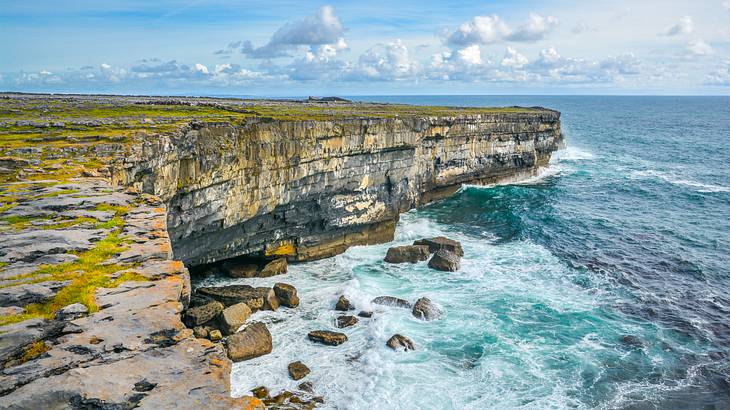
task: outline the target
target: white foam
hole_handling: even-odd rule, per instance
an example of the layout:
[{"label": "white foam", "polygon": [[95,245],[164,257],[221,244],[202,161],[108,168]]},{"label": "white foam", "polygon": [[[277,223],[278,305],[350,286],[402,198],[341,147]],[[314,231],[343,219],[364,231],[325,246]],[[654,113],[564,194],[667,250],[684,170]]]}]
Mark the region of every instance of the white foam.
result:
[{"label": "white foam", "polygon": [[696,192],[705,193],[730,192],[730,187],[704,183],[678,176],[673,173],[654,170],[645,170],[641,171],[632,171],[629,178],[636,179],[658,179],[674,185],[690,188]]}]

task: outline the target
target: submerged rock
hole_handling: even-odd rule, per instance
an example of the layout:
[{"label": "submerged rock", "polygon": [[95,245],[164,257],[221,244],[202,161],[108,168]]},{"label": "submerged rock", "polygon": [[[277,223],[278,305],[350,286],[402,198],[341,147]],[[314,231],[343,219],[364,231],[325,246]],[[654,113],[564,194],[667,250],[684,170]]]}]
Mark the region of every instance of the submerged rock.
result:
[{"label": "submerged rock", "polygon": [[276,296],[281,304],[285,306],[291,308],[296,308],[299,304],[299,299],[297,295],[297,291],[295,287],[289,284],[283,283],[276,283],[273,288]]},{"label": "submerged rock", "polygon": [[371,318],[373,314],[373,312],[371,311],[360,311],[358,314],[359,317],[364,318]]},{"label": "submerged rock", "polygon": [[272,261],[265,265],[264,267],[258,275],[260,277],[268,277],[283,274],[287,272],[288,266],[286,258],[279,258]]},{"label": "submerged rock", "polygon": [[314,386],[312,382],[303,382],[298,385],[298,389],[305,392],[312,394],[314,393]]},{"label": "submerged rock", "polygon": [[228,357],[235,362],[246,360],[270,353],[272,350],[272,342],[271,335],[265,324],[257,322],[249,325],[243,330],[228,337],[226,342],[228,353]]},{"label": "submerged rock", "polygon": [[300,361],[296,361],[289,364],[288,369],[289,374],[293,380],[299,380],[305,377],[310,373],[310,369]]},{"label": "submerged rock", "polygon": [[223,309],[218,318],[220,329],[224,335],[230,335],[236,332],[245,322],[250,316],[252,312],[246,303],[239,303],[237,304]]},{"label": "submerged rock", "polygon": [[216,317],[223,311],[224,307],[220,302],[213,300],[208,300],[207,303],[194,307],[188,308],[184,315],[183,320],[188,327],[193,328],[207,323]]},{"label": "submerged rock", "polygon": [[460,257],[464,255],[462,246],[458,241],[452,240],[445,237],[440,236],[438,237],[428,238],[414,241],[413,245],[424,245],[428,246],[431,253],[434,253],[442,249],[449,251]]},{"label": "submerged rock", "polygon": [[334,346],[340,345],[348,340],[346,335],[342,333],[324,330],[315,331],[309,332],[308,337],[311,341]]},{"label": "submerged rock", "polygon": [[354,307],[348,299],[343,295],[341,295],[338,300],[335,306],[335,310],[342,311],[347,311],[356,309]]},{"label": "submerged rock", "polygon": [[414,317],[427,321],[439,319],[443,313],[441,309],[437,306],[429,299],[425,297],[421,297],[423,298],[418,299],[413,308],[412,313]]},{"label": "submerged rock", "polygon": [[415,345],[413,341],[409,338],[405,336],[398,334],[394,334],[385,344],[392,349],[397,351],[400,350],[406,351],[411,350],[415,350]]},{"label": "submerged rock", "polygon": [[344,315],[345,316],[341,316],[337,317],[336,322],[336,326],[339,328],[343,328],[352,326],[358,323],[358,319],[354,316]]},{"label": "submerged rock", "polygon": [[403,299],[398,298],[390,296],[380,296],[373,299],[371,303],[377,304],[394,307],[403,308],[411,308],[411,303]]},{"label": "submerged rock", "polygon": [[429,247],[425,245],[408,245],[404,246],[398,246],[389,248],[383,261],[390,263],[403,263],[405,262],[414,263],[427,260],[430,254]]},{"label": "submerged rock", "polygon": [[460,267],[460,260],[458,256],[450,251],[442,249],[436,252],[428,263],[428,267],[436,270],[445,271],[457,271]]}]

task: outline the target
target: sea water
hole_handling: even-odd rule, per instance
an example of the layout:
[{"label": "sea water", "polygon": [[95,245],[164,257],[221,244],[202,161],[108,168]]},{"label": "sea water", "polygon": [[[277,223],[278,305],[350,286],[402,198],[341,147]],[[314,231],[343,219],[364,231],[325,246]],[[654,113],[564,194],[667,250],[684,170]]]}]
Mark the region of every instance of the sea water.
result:
[{"label": "sea water", "polygon": [[[560,110],[567,145],[536,178],[509,185],[486,187],[464,186],[455,196],[401,215],[393,243],[352,248],[343,254],[323,261],[290,265],[289,274],[265,279],[206,279],[201,285],[244,283],[269,286],[282,280],[297,287],[301,300],[300,308],[256,313],[253,318],[267,323],[273,337],[273,353],[234,365],[231,382],[234,395],[249,394],[250,389],[263,384],[274,391],[297,388],[285,370],[289,362],[301,360],[313,370],[307,379],[326,400],[325,408],[360,409],[730,408],[730,144],[730,97],[571,97],[415,96],[411,97],[367,97],[360,100],[436,105],[497,106],[542,106]],[[392,265],[382,261],[388,247],[439,234],[462,242],[465,254],[459,272],[430,271],[425,263]],[[344,330],[350,340],[335,348],[309,342],[305,336],[310,330],[335,329],[333,303],[343,293],[361,309],[374,311],[373,317]],[[371,299],[384,294],[413,301],[425,295],[444,309],[443,319],[426,323],[413,317],[408,309],[369,305]],[[386,340],[396,332],[410,337],[417,345],[414,352],[395,352],[385,346]]]}]

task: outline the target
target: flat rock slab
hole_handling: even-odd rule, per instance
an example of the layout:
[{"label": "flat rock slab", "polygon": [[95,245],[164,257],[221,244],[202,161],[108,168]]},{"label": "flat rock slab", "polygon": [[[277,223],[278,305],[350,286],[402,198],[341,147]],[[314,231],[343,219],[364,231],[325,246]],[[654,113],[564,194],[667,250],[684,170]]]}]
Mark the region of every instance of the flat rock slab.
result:
[{"label": "flat rock slab", "polygon": [[434,253],[442,249],[447,250],[451,252],[460,257],[464,255],[462,246],[461,246],[460,242],[446,238],[446,237],[441,236],[437,237],[423,239],[414,241],[413,245],[424,245],[428,246],[431,253]]},{"label": "flat rock slab", "polygon": [[431,253],[428,246],[424,245],[408,245],[404,246],[398,246],[389,248],[383,261],[390,263],[415,263],[427,260]]},{"label": "flat rock slab", "polygon": [[89,250],[94,243],[106,236],[107,232],[103,230],[77,229],[68,229],[66,230],[33,230],[16,233],[3,233],[3,239],[0,243],[0,262],[14,262],[19,261],[30,262],[47,255]]},{"label": "flat rock slab", "polygon": [[9,306],[25,306],[32,303],[40,303],[48,300],[54,297],[60,289],[68,285],[71,281],[50,281],[30,284],[23,284],[0,288],[0,306],[6,307]]},{"label": "flat rock slab", "polygon": [[272,350],[272,342],[271,335],[265,324],[256,322],[249,325],[242,331],[227,338],[226,344],[227,344],[228,357],[235,362],[246,360],[270,353]]},{"label": "flat rock slab", "polygon": [[336,332],[324,330],[315,331],[309,332],[308,337],[311,341],[327,345],[336,346],[340,345],[348,340],[347,336],[343,333]]}]

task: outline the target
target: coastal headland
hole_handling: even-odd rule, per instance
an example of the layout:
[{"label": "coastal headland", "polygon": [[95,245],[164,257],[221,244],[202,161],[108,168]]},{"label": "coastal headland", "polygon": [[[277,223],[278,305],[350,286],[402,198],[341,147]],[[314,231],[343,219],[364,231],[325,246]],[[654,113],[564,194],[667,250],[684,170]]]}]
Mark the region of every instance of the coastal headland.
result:
[{"label": "coastal headland", "polygon": [[[400,213],[455,193],[463,184],[495,184],[534,176],[563,143],[559,112],[539,107],[469,108],[357,103],[335,98],[296,100],[254,100],[184,97],[48,95],[0,93],[0,408],[254,408],[265,405],[254,397],[230,398],[230,362],[266,352],[257,342],[269,332],[247,318],[258,309],[297,308],[297,293],[282,283],[268,290],[238,288],[231,303],[229,294],[194,292],[189,275],[216,269],[246,273],[246,263],[252,262],[251,275],[280,274],[289,262],[302,262],[338,255],[352,246],[391,242]],[[459,266],[432,241],[393,253],[390,258],[424,258],[435,252],[447,269]],[[421,317],[439,316],[428,300],[418,302]],[[328,334],[311,332],[310,340],[343,342]],[[299,364],[290,369],[292,377],[310,371]],[[344,316],[343,326],[358,322],[354,316]],[[402,336],[392,344],[409,346]]]}]

